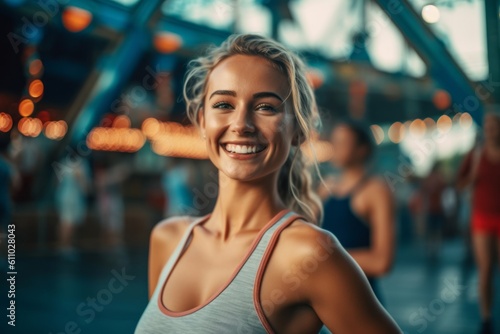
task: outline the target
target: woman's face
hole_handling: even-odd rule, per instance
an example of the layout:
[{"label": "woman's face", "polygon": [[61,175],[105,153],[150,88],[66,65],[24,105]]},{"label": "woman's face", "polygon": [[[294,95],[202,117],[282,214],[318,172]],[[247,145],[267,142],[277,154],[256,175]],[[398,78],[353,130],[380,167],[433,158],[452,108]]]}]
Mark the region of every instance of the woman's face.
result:
[{"label": "woman's face", "polygon": [[294,117],[289,99],[286,99],[290,89],[287,79],[281,72],[272,67],[269,61],[261,57],[244,55],[235,55],[224,60],[214,68],[208,79],[206,95],[203,109],[200,113],[200,126],[206,142],[209,158],[219,170],[230,178],[245,181],[255,180],[279,171],[289,154],[294,134]]},{"label": "woman's face", "polygon": [[365,153],[363,149],[363,146],[359,145],[355,134],[348,126],[342,125],[338,125],[333,131],[331,137],[331,141],[333,149],[333,153],[332,162],[336,167],[340,168],[344,168],[363,160],[363,156]]},{"label": "woman's face", "polygon": [[486,114],[484,118],[484,120],[483,127],[485,140],[489,141],[498,142],[500,139],[500,120],[496,115],[490,114]]}]

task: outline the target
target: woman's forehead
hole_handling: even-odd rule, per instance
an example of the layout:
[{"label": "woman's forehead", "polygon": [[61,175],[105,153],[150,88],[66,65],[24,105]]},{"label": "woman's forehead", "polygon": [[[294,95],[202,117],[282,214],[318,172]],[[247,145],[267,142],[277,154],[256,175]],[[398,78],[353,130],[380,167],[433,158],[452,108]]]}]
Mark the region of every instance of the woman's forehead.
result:
[{"label": "woman's forehead", "polygon": [[275,68],[270,61],[260,56],[242,55],[234,55],[224,60],[215,67],[211,72],[208,78],[207,85],[207,93],[217,90],[231,90],[237,92],[249,92],[272,91],[285,98],[290,88],[289,83],[285,75]]}]

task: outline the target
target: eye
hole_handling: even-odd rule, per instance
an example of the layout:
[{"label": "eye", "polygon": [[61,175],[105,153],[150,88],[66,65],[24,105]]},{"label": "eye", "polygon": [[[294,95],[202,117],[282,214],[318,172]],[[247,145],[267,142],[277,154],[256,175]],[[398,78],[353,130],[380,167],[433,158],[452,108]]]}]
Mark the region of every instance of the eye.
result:
[{"label": "eye", "polygon": [[225,102],[218,102],[214,104],[213,104],[212,108],[221,109],[231,109],[232,107],[229,103]]},{"label": "eye", "polygon": [[269,104],[260,104],[256,106],[256,110],[258,110],[270,112],[275,112],[277,111],[276,108]]}]

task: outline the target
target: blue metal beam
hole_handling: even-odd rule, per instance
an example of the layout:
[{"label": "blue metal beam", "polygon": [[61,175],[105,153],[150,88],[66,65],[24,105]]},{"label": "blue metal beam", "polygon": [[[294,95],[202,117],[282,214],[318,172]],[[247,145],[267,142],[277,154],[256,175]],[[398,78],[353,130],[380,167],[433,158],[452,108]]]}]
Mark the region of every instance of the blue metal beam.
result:
[{"label": "blue metal beam", "polygon": [[469,112],[477,124],[481,124],[483,109],[483,105],[482,94],[478,93],[478,88],[474,87],[463,71],[448,51],[443,43],[431,30],[407,0],[374,0],[390,18],[410,44],[421,57],[428,66],[429,74],[445,89],[450,93],[453,103],[446,113],[452,115],[458,112]]},{"label": "blue metal beam", "polygon": [[123,87],[127,82],[140,58],[147,49],[151,39],[150,32],[147,27],[147,23],[155,12],[161,5],[163,1],[159,0],[152,0],[148,1],[141,1],[138,5],[132,16],[129,24],[123,35],[123,39],[116,49],[113,53],[104,57],[98,66],[99,72],[89,96],[80,111],[73,125],[73,128],[69,134],[71,147],[75,147],[85,139],[92,127],[96,125],[103,114],[111,110],[114,99],[118,96]]}]

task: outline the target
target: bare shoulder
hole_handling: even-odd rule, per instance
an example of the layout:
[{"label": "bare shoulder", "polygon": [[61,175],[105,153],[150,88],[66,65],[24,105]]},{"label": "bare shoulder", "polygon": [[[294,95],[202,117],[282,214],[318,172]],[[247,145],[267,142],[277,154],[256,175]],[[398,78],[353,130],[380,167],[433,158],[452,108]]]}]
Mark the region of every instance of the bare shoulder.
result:
[{"label": "bare shoulder", "polygon": [[372,192],[379,192],[390,193],[390,188],[385,179],[380,176],[372,176],[367,182],[366,188]]},{"label": "bare shoulder", "polygon": [[166,242],[175,240],[180,238],[183,233],[187,228],[196,218],[188,216],[177,216],[165,219],[156,224],[152,230],[151,235],[151,242],[155,241],[162,242],[160,241]]},{"label": "bare shoulder", "polygon": [[365,187],[363,187],[362,195],[364,194],[366,198],[372,199],[374,201],[385,200],[389,199],[393,197],[392,191],[386,181],[382,177],[378,176],[374,176],[367,180]]},{"label": "bare shoulder", "polygon": [[291,224],[281,232],[278,244],[276,246],[278,252],[284,255],[284,263],[293,264],[299,263],[313,259],[319,260],[328,258],[334,258],[338,256],[342,257],[345,252],[335,236],[332,233],[302,219],[298,219]]}]

